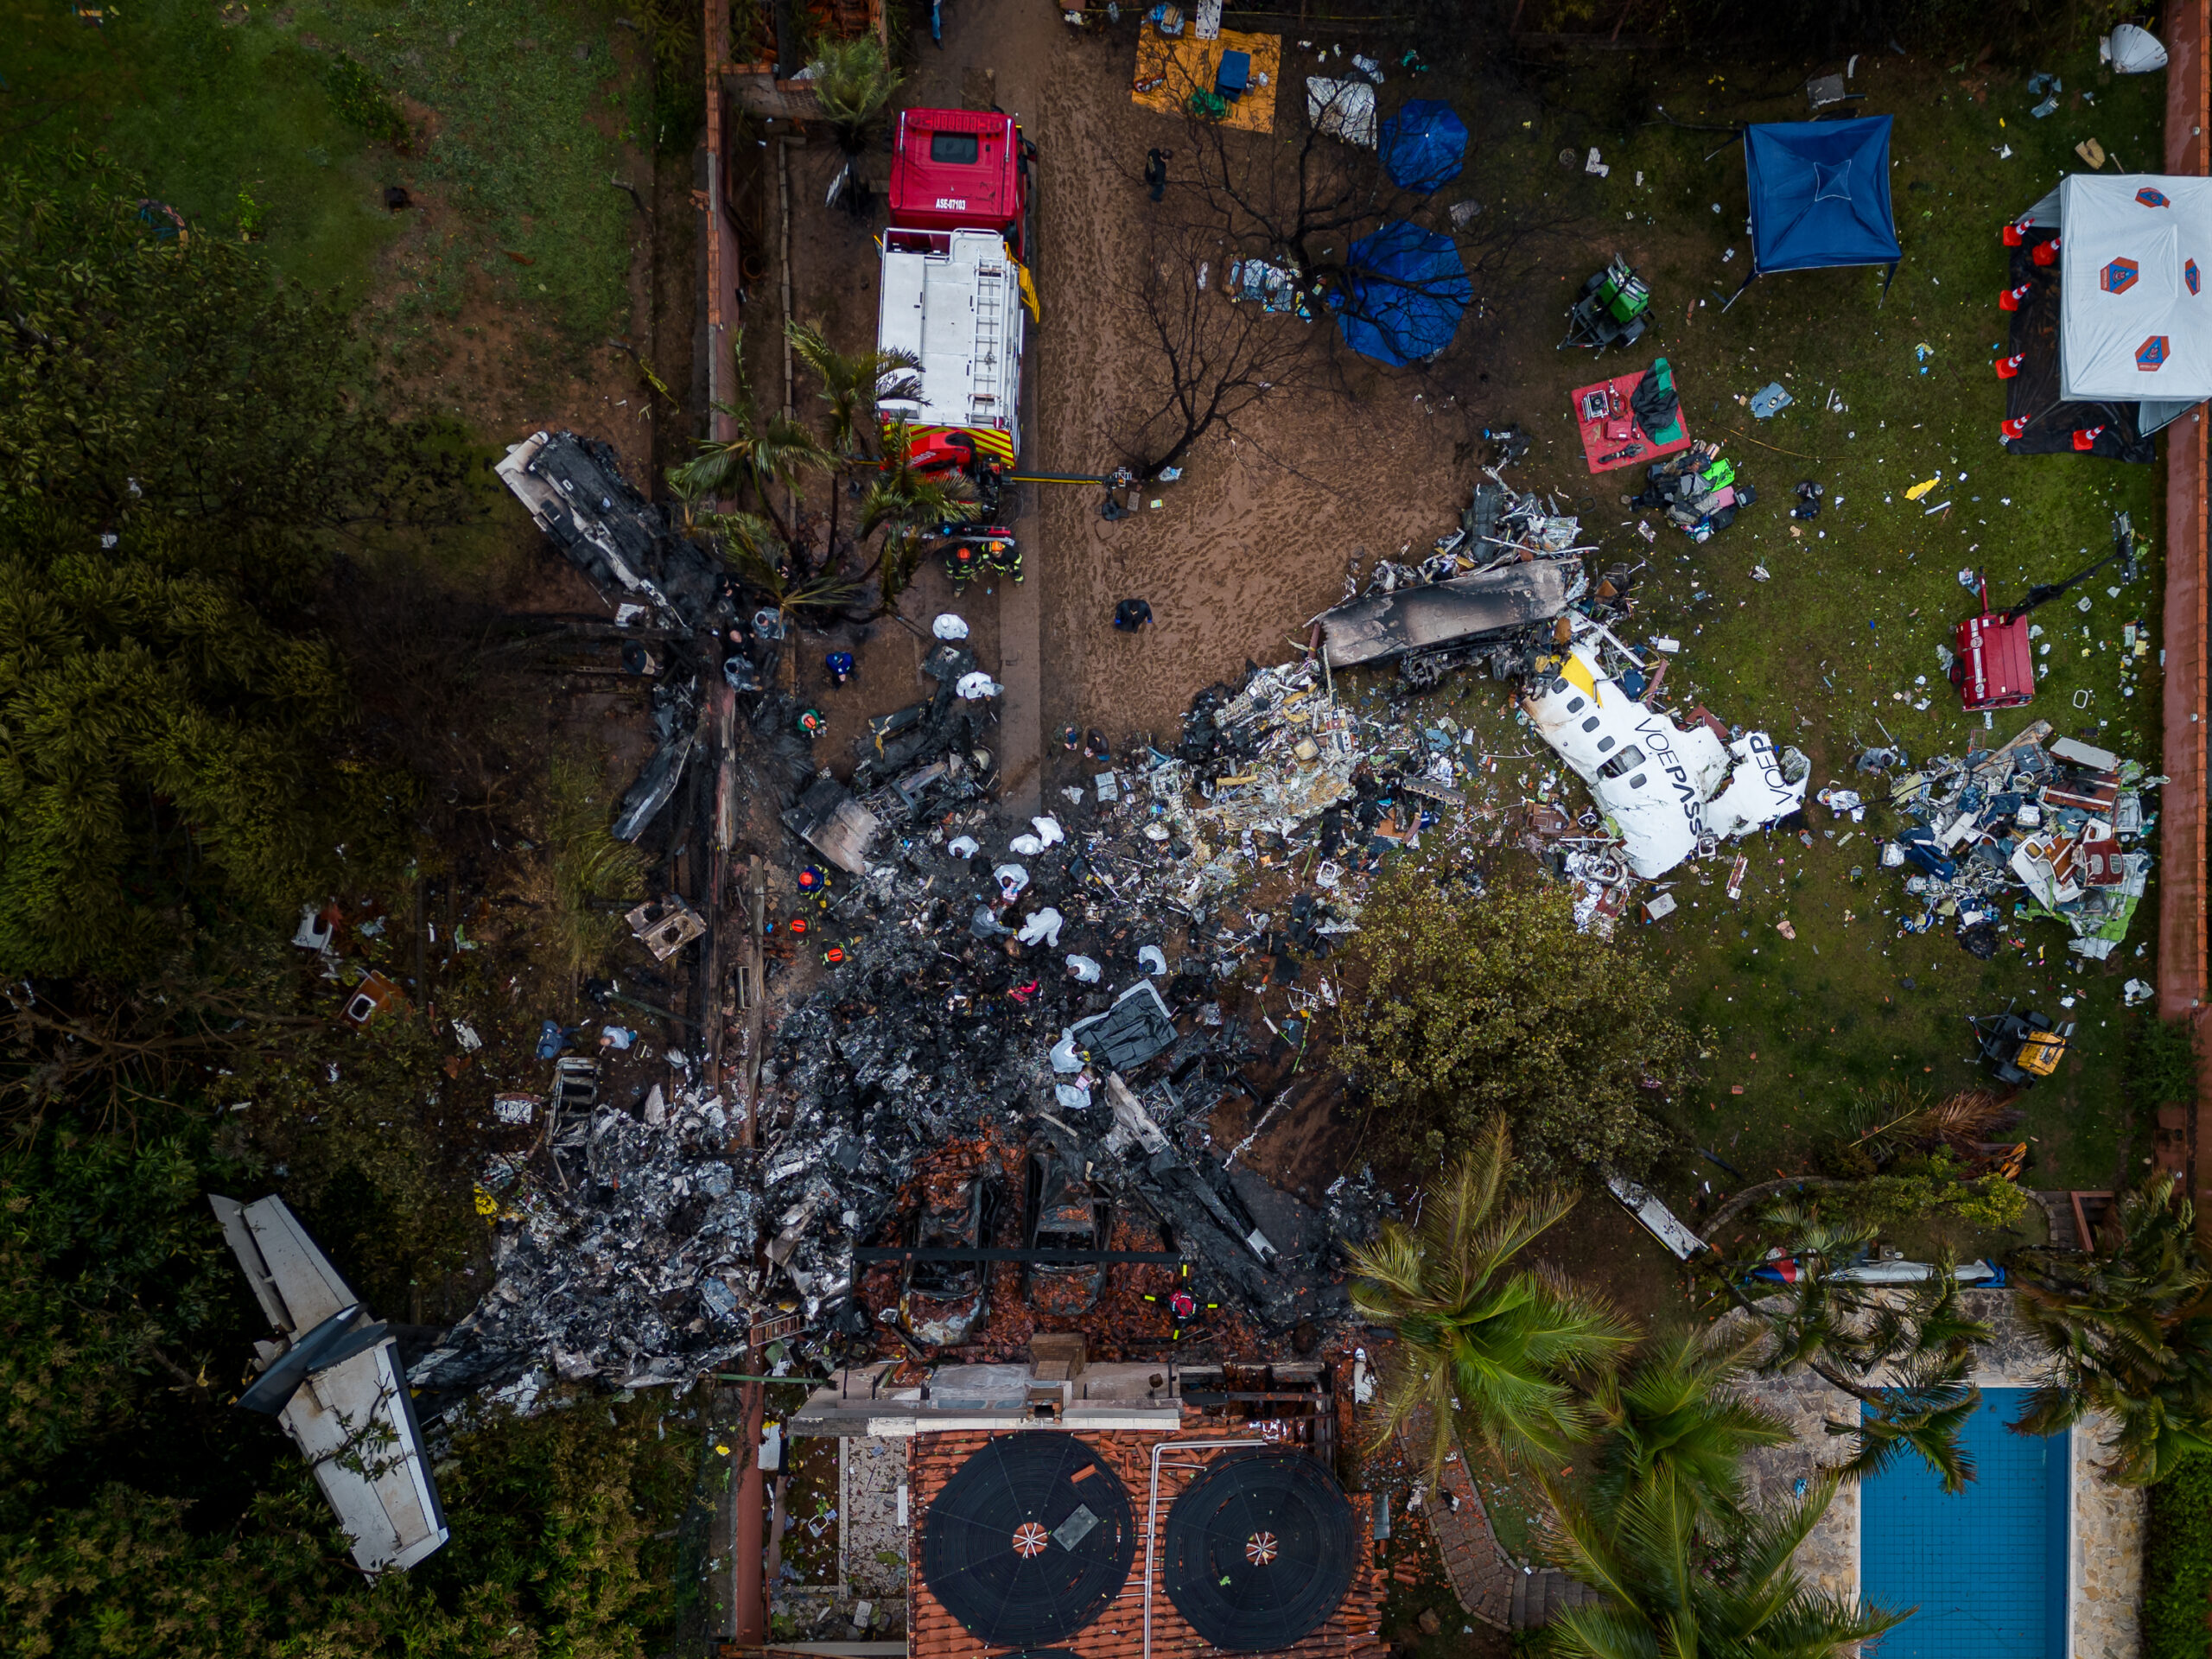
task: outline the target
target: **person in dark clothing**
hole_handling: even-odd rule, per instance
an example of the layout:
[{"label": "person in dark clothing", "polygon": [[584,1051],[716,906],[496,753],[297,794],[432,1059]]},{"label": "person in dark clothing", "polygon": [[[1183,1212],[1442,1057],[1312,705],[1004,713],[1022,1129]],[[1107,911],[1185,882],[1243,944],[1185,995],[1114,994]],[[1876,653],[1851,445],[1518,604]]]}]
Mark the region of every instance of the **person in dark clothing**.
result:
[{"label": "person in dark clothing", "polygon": [[1147,602],[1140,598],[1130,598],[1119,602],[1114,615],[1113,626],[1116,630],[1135,632],[1153,622],[1153,613]]},{"label": "person in dark clothing", "polygon": [[842,686],[853,677],[856,666],[854,656],[850,652],[836,652],[828,654],[825,659],[825,665],[837,684]]},{"label": "person in dark clothing", "polygon": [[1149,188],[1150,200],[1154,202],[1162,201],[1167,178],[1167,164],[1173,152],[1154,148],[1148,152],[1143,177]]}]

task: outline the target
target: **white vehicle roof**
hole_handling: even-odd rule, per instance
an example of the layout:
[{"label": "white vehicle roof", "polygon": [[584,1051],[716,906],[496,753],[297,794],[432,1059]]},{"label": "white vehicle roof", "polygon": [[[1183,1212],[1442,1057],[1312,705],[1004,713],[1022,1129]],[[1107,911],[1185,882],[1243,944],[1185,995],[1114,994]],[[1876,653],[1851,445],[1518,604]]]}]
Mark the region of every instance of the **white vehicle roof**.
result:
[{"label": "white vehicle roof", "polygon": [[1801,806],[1809,767],[1794,751],[1778,754],[1766,734],[1754,733],[1730,747],[1702,724],[1684,730],[1663,713],[1649,709],[1607,675],[1590,646],[1576,643],[1552,677],[1529,681],[1521,699],[1539,734],[1588,785],[1600,809],[1618,826],[1630,868],[1641,878],[1654,880],[1692,855],[1703,835],[1739,836],[1786,815]]},{"label": "white vehicle roof", "polygon": [[919,398],[887,398],[878,405],[883,416],[920,426],[996,428],[1008,434],[1015,455],[1020,454],[1019,391],[1025,320],[1017,267],[999,234],[962,231],[944,234],[945,251],[905,251],[887,245],[883,252],[879,328],[879,347],[911,353],[921,361]]}]

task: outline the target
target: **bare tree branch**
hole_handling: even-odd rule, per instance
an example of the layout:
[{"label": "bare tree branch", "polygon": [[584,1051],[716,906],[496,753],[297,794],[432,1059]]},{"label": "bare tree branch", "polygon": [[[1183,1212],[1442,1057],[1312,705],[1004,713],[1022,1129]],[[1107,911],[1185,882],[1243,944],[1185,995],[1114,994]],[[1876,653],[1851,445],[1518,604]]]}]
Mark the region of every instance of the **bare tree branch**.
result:
[{"label": "bare tree branch", "polygon": [[[1530,270],[1545,252],[1554,251],[1567,221],[1565,209],[1486,211],[1479,145],[1471,145],[1466,172],[1441,191],[1410,190],[1395,183],[1377,151],[1340,135],[1374,130],[1373,109],[1352,107],[1374,90],[1362,82],[1346,82],[1314,108],[1301,85],[1282,89],[1274,133],[1249,132],[1186,108],[1182,143],[1172,154],[1160,223],[1194,246],[1208,246],[1220,262],[1258,260],[1306,316],[1347,315],[1375,322],[1387,338],[1404,331],[1404,311],[1431,297],[1447,297],[1477,320],[1500,308],[1494,296],[1523,296]],[[1414,226],[1423,238],[1448,238],[1459,260],[1429,271],[1393,271],[1353,257],[1354,246],[1396,220]],[[1343,374],[1315,368],[1314,379],[1343,382]],[[1338,343],[1325,343],[1318,356],[1342,359]]]},{"label": "bare tree branch", "polygon": [[1111,423],[1110,439],[1128,466],[1147,480],[1179,461],[1199,439],[1217,426],[1229,424],[1266,397],[1304,384],[1313,352],[1310,327],[1290,315],[1268,311],[1255,300],[1234,301],[1219,290],[1219,261],[1208,259],[1215,238],[1167,223],[1155,226],[1121,297],[1130,334],[1145,344],[1152,371]]}]

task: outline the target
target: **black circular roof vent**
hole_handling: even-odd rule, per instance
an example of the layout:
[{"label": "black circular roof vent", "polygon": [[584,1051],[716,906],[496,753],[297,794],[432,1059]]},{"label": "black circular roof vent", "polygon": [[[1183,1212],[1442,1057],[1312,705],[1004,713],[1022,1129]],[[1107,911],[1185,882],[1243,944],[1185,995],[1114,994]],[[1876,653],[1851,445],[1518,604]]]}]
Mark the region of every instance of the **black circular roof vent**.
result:
[{"label": "black circular roof vent", "polygon": [[974,1635],[989,1645],[1028,1648],[1059,1641],[1090,1624],[1127,1584],[1136,1543],[1129,1498],[1113,1471],[1071,1433],[1036,1431],[999,1436],[977,1451],[953,1474],[927,1510],[922,1544],[923,1579],[942,1605]]},{"label": "black circular roof vent", "polygon": [[1173,1605],[1200,1636],[1216,1647],[1232,1651],[1269,1651],[1293,1644],[1327,1622],[1351,1588],[1357,1558],[1354,1510],[1325,1465],[1305,1454],[1255,1452],[1215,1460],[1177,1500],[1168,1517],[1166,1539],[1166,1586]]}]

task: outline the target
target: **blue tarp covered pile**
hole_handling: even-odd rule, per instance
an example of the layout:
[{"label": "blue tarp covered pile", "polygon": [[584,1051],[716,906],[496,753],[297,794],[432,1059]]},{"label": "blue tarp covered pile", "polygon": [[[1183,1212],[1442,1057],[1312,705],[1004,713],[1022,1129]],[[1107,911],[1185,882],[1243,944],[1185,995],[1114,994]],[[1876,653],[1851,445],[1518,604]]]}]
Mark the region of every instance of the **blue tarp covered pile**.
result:
[{"label": "blue tarp covered pile", "polygon": [[1425,194],[1434,191],[1458,176],[1461,170],[1469,136],[1465,124],[1447,105],[1433,99],[1411,100],[1382,125],[1381,155],[1391,179],[1402,188]]},{"label": "blue tarp covered pile", "polygon": [[1471,286],[1456,247],[1447,236],[1424,230],[1407,220],[1393,220],[1351,245],[1343,293],[1334,299],[1339,327],[1348,344],[1361,353],[1394,365],[1422,360],[1442,352],[1450,343],[1472,297]]}]

